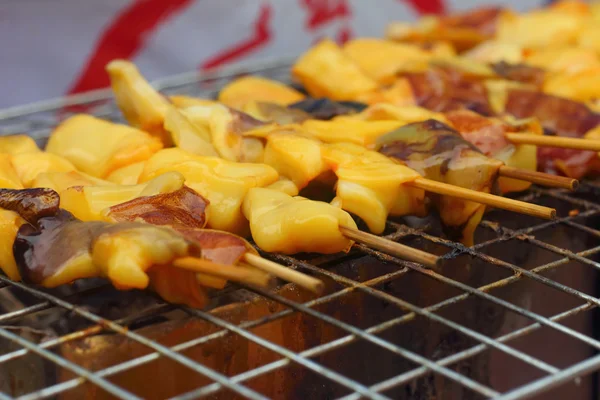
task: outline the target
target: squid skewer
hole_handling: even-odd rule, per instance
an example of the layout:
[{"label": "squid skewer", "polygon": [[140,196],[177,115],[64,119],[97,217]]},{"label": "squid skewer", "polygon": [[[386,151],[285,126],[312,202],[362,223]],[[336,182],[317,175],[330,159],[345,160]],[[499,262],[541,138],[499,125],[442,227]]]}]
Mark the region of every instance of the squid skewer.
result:
[{"label": "squid skewer", "polygon": [[[302,123],[311,119],[328,119],[357,111],[365,111],[348,117],[370,121],[400,121],[407,116],[409,120],[404,122],[415,122],[419,117],[423,121],[432,115],[437,115],[445,121],[444,115],[426,111],[417,107],[397,107],[390,104],[380,103],[371,106],[365,110],[366,104],[348,102],[342,103],[324,99],[313,99],[309,98],[285,107],[280,104],[252,100],[245,104],[242,109],[261,119],[285,125],[292,123]],[[579,184],[576,180],[529,170],[530,166],[524,169],[503,165],[500,169],[499,174],[506,177],[551,187],[565,188],[571,190],[575,190]],[[271,85],[276,83],[259,81],[253,82],[254,86],[248,86],[243,78],[238,81],[234,81],[223,90],[228,95],[219,97],[230,102],[233,94],[237,94],[237,98],[252,99],[252,93],[261,93],[262,86],[256,85]],[[494,125],[491,133],[499,142],[509,144],[506,139],[513,134],[509,131],[506,135],[498,136],[498,128],[509,125],[501,124],[497,121],[489,122],[484,117],[480,117],[487,125]],[[464,136],[467,140],[476,135]],[[236,100],[233,104],[240,104]],[[276,96],[273,101],[278,101]]]},{"label": "squid skewer", "polygon": [[[497,119],[487,118],[468,110],[453,111],[445,114],[434,113],[418,107],[409,107],[401,108],[386,104],[378,104],[369,107],[357,114],[338,118],[334,123],[342,118],[363,120],[367,122],[373,122],[380,121],[386,124],[395,121],[399,125],[404,122],[422,122],[432,117],[437,120],[446,121],[458,130],[464,140],[474,145],[490,159],[498,159],[502,164],[498,172],[501,177],[511,178],[547,186],[576,190],[578,183],[575,179],[557,176],[535,171],[536,154],[529,149],[514,148],[507,141],[505,137],[511,130],[532,129],[542,130],[539,124],[530,123],[512,126]],[[525,185],[503,185],[502,179],[500,183],[502,192],[519,191],[526,189]],[[372,139],[366,138],[362,144],[371,145]],[[505,163],[524,166],[526,168],[516,168]],[[513,149],[506,153],[507,147]]]},{"label": "squid skewer", "polygon": [[[191,231],[190,228],[199,229],[185,222],[191,219],[187,216],[196,217],[195,212],[164,213],[164,204],[172,203],[176,205],[185,204],[181,198],[174,201],[168,198],[181,197],[180,191],[148,197],[141,197],[109,208],[106,212],[107,218],[114,221],[142,220],[155,225],[167,225],[180,232],[198,239],[198,231]],[[321,293],[324,287],[322,281],[263,258],[254,252],[248,251],[241,256],[240,261],[244,261],[251,266],[316,293]],[[213,267],[209,262],[190,257],[175,260],[174,266],[209,274]],[[206,229],[202,231],[209,236],[220,232]],[[165,215],[175,215],[175,219],[168,220]],[[237,271],[226,271],[222,270],[223,274],[237,273]],[[222,231],[221,235],[230,235],[231,239],[236,236]],[[189,193],[194,191],[184,186],[183,190]],[[182,220],[182,213],[185,218]]]},{"label": "squid skewer", "polygon": [[[188,207],[195,202],[186,187],[176,192],[135,199],[124,204],[119,204],[107,210],[107,218],[114,224],[99,221],[81,222],[66,211],[58,209],[58,194],[50,189],[0,190],[0,204],[3,208],[18,211],[28,223],[22,225],[15,237],[15,256],[23,276],[30,281],[52,287],[80,278],[98,274],[108,276],[118,288],[143,288],[149,284],[166,300],[200,307],[203,295],[193,282],[219,288],[228,280],[265,286],[270,283],[269,274],[294,282],[299,279],[298,285],[319,293],[324,286],[320,280],[299,273],[289,274],[287,269],[273,262],[268,274],[246,267],[233,267],[239,261],[261,259],[247,242],[237,236],[223,232],[201,229],[204,219],[193,215],[194,208]],[[69,252],[62,252],[64,246],[68,248],[71,243],[80,246],[74,250],[75,254],[69,258]],[[201,277],[178,272],[177,268],[201,272]],[[168,266],[164,258],[176,250],[176,257]],[[53,243],[62,249],[60,254],[48,253]],[[147,222],[165,227],[154,227],[140,222]],[[86,253],[85,249],[89,249],[91,258]],[[182,246],[189,249],[182,253]],[[179,265],[179,258],[186,260]]]},{"label": "squid skewer", "polygon": [[[366,222],[372,232],[379,234],[383,231],[388,214],[425,216],[423,188],[457,197],[486,202],[490,196],[496,203],[505,208],[512,207],[516,203],[520,212],[523,208],[521,202],[433,181],[429,187],[430,180],[421,178],[422,174],[429,171],[416,172],[404,165],[398,163],[383,155],[355,144],[342,142],[323,145],[319,140],[305,136],[312,136],[310,131],[305,131],[298,127],[293,130],[288,126],[270,131],[247,131],[248,135],[259,134],[266,138],[267,142],[264,161],[278,170],[281,175],[291,178],[300,190],[313,180],[318,179],[331,170],[337,178],[336,192],[337,202],[343,209],[359,216]],[[550,219],[554,210],[534,205],[531,212]],[[492,171],[489,179],[494,179],[496,173]],[[480,203],[476,208],[483,210]],[[326,139],[321,131],[320,137]],[[458,204],[463,204],[456,200],[452,200]],[[524,203],[528,208],[530,203]],[[473,239],[467,239],[468,244]],[[456,215],[457,211],[449,214]]]},{"label": "squid skewer", "polygon": [[[236,259],[246,263],[251,266],[316,293],[321,293],[324,287],[321,280],[301,273],[285,267],[279,264],[262,258],[242,239],[232,234],[208,229],[203,229],[206,223],[204,214],[208,201],[186,186],[172,192],[140,197],[109,207],[103,213],[107,220],[116,222],[131,221],[143,221],[154,225],[169,226],[190,239],[199,241],[201,243],[210,243],[210,237],[220,238],[223,242],[228,240],[240,249],[240,243],[244,243],[247,250]],[[174,265],[186,269],[195,269],[201,273],[210,273],[214,266],[204,260],[187,257],[180,261],[176,260]],[[220,271],[224,274],[235,274],[240,272],[232,268]]]},{"label": "squid skewer", "polygon": [[[329,253],[349,250],[354,241],[373,247],[392,255],[431,267],[437,266],[439,258],[431,254],[358,230],[351,216],[346,212],[325,202],[310,200],[300,196],[293,196],[276,190],[265,188],[253,188],[249,192],[244,201],[243,207],[244,215],[248,218],[253,237],[259,247],[267,251],[277,251],[290,254],[307,251],[316,251],[322,253]],[[307,235],[298,235],[299,231],[311,232]],[[278,232],[275,238],[270,232]]]}]

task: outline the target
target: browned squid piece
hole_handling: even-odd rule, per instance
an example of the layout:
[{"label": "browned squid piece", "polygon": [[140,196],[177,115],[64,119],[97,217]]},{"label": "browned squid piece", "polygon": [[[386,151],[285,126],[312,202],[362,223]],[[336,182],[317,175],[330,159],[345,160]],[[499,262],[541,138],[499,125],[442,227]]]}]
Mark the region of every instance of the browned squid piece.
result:
[{"label": "browned squid piece", "polygon": [[206,211],[209,201],[190,188],[184,185],[176,191],[149,196],[143,196],[109,207],[105,215],[109,221],[120,222],[130,222],[141,221],[155,225],[165,225],[175,227],[182,226],[188,228],[204,228],[207,222]]},{"label": "browned squid piece", "polygon": [[429,16],[420,20],[415,24],[393,23],[388,26],[386,34],[391,39],[397,41],[423,43],[442,41],[449,42],[459,51],[467,50],[493,37],[496,33],[499,17],[508,11],[498,7],[480,7],[469,11],[443,16]]},{"label": "browned squid piece", "polygon": [[[381,137],[376,144],[379,152],[400,161],[426,178],[441,182],[487,193],[496,192],[496,182],[502,162],[488,158],[469,142],[462,138],[460,134],[448,126],[436,120],[427,121],[406,125]],[[469,246],[473,245],[473,234],[485,210],[485,205],[448,196],[430,194],[430,199],[438,211],[447,233],[450,237]]]},{"label": "browned squid piece", "polygon": [[59,208],[60,200],[58,193],[53,190],[45,188],[33,188],[31,189],[0,189],[0,208],[13,211],[20,215],[22,218],[30,223],[35,224],[40,217],[51,216],[57,213]]},{"label": "browned squid piece", "polygon": [[468,109],[487,116],[493,115],[494,111],[489,101],[488,90],[481,76],[471,74],[449,66],[431,66],[426,71],[406,73],[402,75],[409,81],[417,105],[438,112],[445,112],[463,109]]}]

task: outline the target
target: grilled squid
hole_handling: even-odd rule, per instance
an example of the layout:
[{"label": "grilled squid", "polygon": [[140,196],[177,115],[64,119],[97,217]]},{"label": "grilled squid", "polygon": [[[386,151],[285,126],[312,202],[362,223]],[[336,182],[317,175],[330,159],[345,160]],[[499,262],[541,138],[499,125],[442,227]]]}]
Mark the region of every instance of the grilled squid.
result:
[{"label": "grilled squid", "polygon": [[[536,117],[543,127],[546,134],[571,137],[583,137],[593,129],[600,125],[600,114],[592,110],[584,104],[572,100],[534,91],[512,89],[507,92],[504,110],[511,115],[518,118]],[[558,148],[539,147],[537,153],[539,164],[538,168],[547,172],[559,171],[568,176],[577,179],[582,177],[587,173],[599,170],[597,152]]]},{"label": "grilled squid", "polygon": [[[335,187],[335,196],[333,204],[361,218],[373,233],[379,234],[383,232],[388,215],[402,216],[407,215],[423,216],[425,212],[424,190],[408,187],[404,184],[415,180],[420,175],[407,167],[396,162],[385,156],[354,143],[323,143],[313,137],[313,132],[308,132],[300,126],[288,126],[275,129],[270,133],[264,130],[251,133],[264,135],[266,141],[265,162],[275,168],[279,174],[290,179],[299,189],[303,189],[313,182],[318,182],[330,188]],[[340,137],[332,138],[322,132],[323,136],[334,142]]]},{"label": "grilled squid", "polygon": [[162,174],[169,173],[178,173],[185,178],[186,185],[201,195],[209,201],[210,205],[207,209],[207,219],[209,228],[223,230],[244,236],[249,233],[248,223],[241,211],[241,207],[244,197],[249,189],[253,187],[264,187],[277,181],[279,176],[276,170],[265,164],[237,163],[214,157],[200,157],[174,148],[161,150],[148,160],[140,177],[140,182],[146,182]]},{"label": "grilled squid", "polygon": [[146,160],[157,151],[162,148],[162,143],[157,139],[144,131],[128,126],[105,121],[91,116],[81,114],[72,117],[64,121],[52,132],[46,148],[47,152],[64,158],[80,171],[98,178],[104,178],[117,169],[142,161]]},{"label": "grilled squid", "polygon": [[[487,157],[448,126],[434,120],[430,120],[420,123],[409,124],[378,139],[378,149],[380,153],[403,162],[426,178],[470,189],[489,193],[496,191],[496,180],[502,163]],[[430,196],[439,213],[447,234],[469,246],[473,244],[473,234],[481,219],[485,210],[485,205],[447,196],[432,195]]]},{"label": "grilled squid", "polygon": [[299,196],[293,197],[277,190],[262,188],[252,188],[244,200],[243,208],[244,214],[249,220],[253,238],[259,247],[266,251],[290,254],[302,252],[315,252],[326,254],[348,251],[352,245],[352,241],[346,238],[339,230],[339,226],[344,226],[356,229],[356,225],[350,215],[344,211],[327,203],[307,199]]}]

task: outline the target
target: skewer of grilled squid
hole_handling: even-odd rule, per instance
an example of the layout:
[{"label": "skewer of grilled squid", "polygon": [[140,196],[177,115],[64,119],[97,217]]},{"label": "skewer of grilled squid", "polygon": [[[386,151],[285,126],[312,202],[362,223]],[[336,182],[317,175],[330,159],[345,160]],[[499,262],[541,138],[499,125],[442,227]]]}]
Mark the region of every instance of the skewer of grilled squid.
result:
[{"label": "skewer of grilled squid", "polygon": [[[362,112],[353,115],[337,117],[330,121],[306,121],[301,125],[309,130],[320,139],[326,142],[334,142],[347,141],[371,148],[376,144],[378,138],[409,123],[421,123],[431,119],[447,124],[473,126],[487,124],[493,127],[488,131],[493,134],[486,142],[493,140],[497,143],[506,143],[504,135],[500,130],[502,126],[493,126],[496,122],[467,110],[458,111],[446,115],[429,111],[418,107],[406,107],[402,108],[380,103],[369,107]],[[567,188],[574,191],[578,186],[577,180],[535,171],[536,165],[536,159],[535,148],[532,149],[518,149],[507,162],[521,164],[526,161],[525,168],[517,168],[506,165],[505,161],[497,160],[486,155],[489,164],[497,163],[499,167],[498,173],[502,177],[518,179],[551,187]],[[456,144],[471,147],[472,135],[457,131],[455,140]],[[523,190],[527,187],[520,185],[509,185],[500,183],[505,192]],[[457,139],[462,136],[462,143]]]},{"label": "skewer of grilled squid", "polygon": [[[36,179],[36,183],[56,190],[61,193],[63,207],[74,214],[78,218],[85,221],[108,221],[112,222],[129,221],[143,221],[158,225],[181,226],[200,229],[206,225],[205,210],[209,202],[184,184],[185,178],[179,172],[171,171],[160,175],[147,182],[135,185],[118,185],[97,179],[87,180],[82,176],[69,173],[40,174]],[[300,273],[290,274],[288,268],[277,264],[271,270],[271,274],[295,283],[314,292],[322,291],[322,281]],[[145,212],[140,216],[141,209]]]},{"label": "skewer of grilled squid", "polygon": [[[456,134],[461,136],[464,140],[463,144],[469,146],[469,143],[491,160],[497,160],[502,163],[498,172],[500,177],[515,179],[545,186],[576,190],[578,186],[578,180],[574,179],[536,171],[537,165],[537,148],[533,146],[513,146],[507,139],[507,135],[530,135],[522,132],[535,131],[535,136],[543,137],[543,129],[539,123],[529,120],[507,122],[496,118],[486,117],[469,110],[460,110],[449,112],[444,114],[430,111],[419,107],[399,107],[389,104],[379,103],[368,107],[359,113],[339,118],[356,119],[367,121],[399,121],[406,124],[411,123],[423,122],[429,119],[434,119],[456,129]],[[503,193],[526,190],[528,185],[500,178],[499,183],[500,189]],[[459,141],[455,139],[456,145],[460,145]],[[520,133],[510,133],[514,131]]]},{"label": "skewer of grilled squid", "polygon": [[[113,221],[141,220],[157,225],[167,225],[193,239],[201,239],[207,235],[214,235],[218,233],[224,237],[229,235],[229,240],[246,242],[232,234],[205,229],[193,231],[194,223],[203,212],[208,202],[203,198],[204,208],[197,205],[185,207],[195,195],[196,199],[202,197],[185,186],[181,189],[171,193],[161,194],[150,197],[141,197],[110,207],[104,211],[106,218]],[[286,281],[292,283],[318,294],[322,292],[324,286],[321,280],[286,267],[261,257],[247,244],[245,253],[239,255],[239,262],[244,262],[250,266]],[[200,259],[189,257],[175,261],[174,265],[208,275],[214,267],[211,263]],[[164,212],[165,204],[171,204],[179,210],[176,214],[176,219],[170,219],[158,216],[161,211]],[[230,268],[219,271],[225,276],[231,273],[235,274],[240,272]],[[202,221],[196,229],[204,228],[206,220],[202,214]],[[135,210],[143,210],[143,213]]]},{"label": "skewer of grilled squid", "polygon": [[[240,78],[227,85],[220,93],[219,100],[230,106],[238,107],[256,117],[266,121],[271,120],[282,124],[299,123],[309,119],[343,114],[344,105],[324,99],[308,99],[293,105],[293,110],[288,107],[290,99],[295,97],[298,93],[282,84],[264,79]],[[363,111],[351,115],[334,118],[340,126],[339,132],[344,136],[342,140],[350,141],[363,145],[370,145],[374,136],[396,128],[404,124],[423,121],[432,118],[448,123],[448,119],[443,114],[430,111],[421,107],[411,106],[400,107],[387,103],[375,103]],[[499,171],[500,176],[548,186],[575,190],[578,185],[576,180],[534,171],[537,166],[535,148],[528,147],[524,148],[518,147],[513,151],[500,154],[505,162],[523,164],[524,169],[502,164]],[[484,144],[489,145],[493,140],[495,149],[503,143],[510,144],[502,131],[503,129],[514,130],[511,125],[464,110],[456,114],[454,120],[469,128],[486,128],[486,136]],[[514,180],[500,180],[501,189],[514,190],[518,191],[526,189],[526,185],[516,184]],[[368,132],[365,137],[349,137],[356,133],[362,129]],[[194,104],[194,99],[187,99],[182,105]],[[318,128],[321,121],[313,122],[309,120],[308,125],[314,125]],[[262,93],[271,93],[273,97],[269,100]],[[468,140],[478,135],[469,135],[464,137]],[[348,119],[345,126],[342,126],[344,117]],[[463,111],[474,115],[462,115]],[[302,112],[303,108],[311,113]],[[474,117],[477,121],[468,121]],[[365,122],[354,122],[359,119]],[[201,100],[196,100],[200,104]]]},{"label": "skewer of grilled squid", "polygon": [[[404,184],[420,189],[435,193],[473,201],[490,206],[548,219],[554,218],[556,213],[553,209],[495,195],[488,193],[480,192],[446,184],[422,177],[419,173],[412,171],[414,173],[406,179]],[[244,135],[256,135],[260,137],[267,137],[272,133],[280,132],[282,136],[298,134],[308,136],[312,136],[316,139],[331,143],[355,142],[352,138],[341,136],[338,137],[322,128],[326,126],[320,124],[318,128],[315,123],[325,121],[310,121],[311,125],[304,125],[299,129],[286,127],[276,128],[270,131],[258,129],[245,132]],[[397,125],[392,124],[384,128],[378,127],[384,132]],[[377,132],[373,137],[380,137],[384,133]],[[269,163],[268,158],[265,156],[265,162]],[[320,153],[314,157],[321,157]],[[407,171],[411,172],[410,168],[406,168]],[[317,175],[322,172],[317,170]],[[314,146],[319,147],[318,142]],[[284,161],[280,157],[278,161]],[[370,151],[365,148],[365,152]]]},{"label": "skewer of grilled squid", "polygon": [[[419,263],[429,267],[434,267],[438,264],[439,258],[429,253],[397,243],[387,239],[358,230],[354,221],[348,213],[328,203],[312,200],[299,196],[293,196],[276,190],[265,188],[252,188],[244,200],[243,209],[244,215],[248,218],[253,237],[258,246],[266,251],[275,251],[290,254],[309,251],[322,253],[326,254],[349,250],[354,241],[372,247],[403,259]],[[310,234],[299,236],[296,232],[301,230]],[[276,237],[270,233],[275,231],[279,233]]]},{"label": "skewer of grilled squid", "polygon": [[[336,180],[334,204],[360,217],[368,226],[370,231],[377,234],[383,232],[387,215],[402,216],[407,215],[424,216],[427,212],[424,186],[429,191],[458,197],[440,197],[435,199],[443,222],[450,227],[459,227],[464,236],[457,238],[470,246],[473,240],[473,233],[484,211],[488,196],[500,202],[490,203],[514,210],[523,211],[523,207],[531,207],[526,212],[548,218],[553,217],[553,210],[484,193],[434,181],[430,188],[428,179],[422,179],[421,174],[384,155],[356,144],[342,142],[325,144],[303,131],[301,127],[284,126],[278,129],[248,131],[247,134],[259,134],[266,139],[264,161],[278,170],[281,175],[289,177],[301,190],[312,181],[326,180],[330,187]],[[490,191],[497,175],[497,163],[481,169],[480,159],[471,165],[471,161],[452,158],[461,155],[451,153],[439,155],[425,153],[431,160],[422,160],[422,164],[434,169],[420,171],[438,179],[446,179],[450,182],[468,186],[469,180],[477,177],[476,188]],[[447,160],[451,164],[446,178],[443,170],[435,170]],[[398,147],[394,147],[397,154],[401,152]],[[421,168],[418,163],[415,168]]]}]

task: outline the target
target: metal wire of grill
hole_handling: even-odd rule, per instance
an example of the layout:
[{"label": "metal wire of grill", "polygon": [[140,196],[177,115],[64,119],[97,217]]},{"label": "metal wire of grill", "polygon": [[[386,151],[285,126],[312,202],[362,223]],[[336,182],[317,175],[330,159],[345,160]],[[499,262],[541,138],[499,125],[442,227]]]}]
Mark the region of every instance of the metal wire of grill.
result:
[{"label": "metal wire of grill", "polygon": [[[450,262],[468,269],[472,259],[505,276],[475,287],[446,270],[433,270],[386,255],[357,243],[349,255],[300,259],[283,255],[263,253],[265,257],[329,281],[329,289],[322,297],[298,300],[280,293],[251,287],[238,287],[261,300],[277,304],[280,309],[261,317],[235,323],[215,313],[160,303],[115,320],[102,317],[80,301],[90,293],[103,290],[105,284],[64,295],[22,284],[0,275],[1,291],[12,290],[37,299],[30,305],[0,313],[0,337],[16,347],[0,354],[0,367],[34,354],[57,368],[72,373],[25,393],[18,390],[2,393],[1,398],[37,399],[59,397],[85,385],[95,386],[116,398],[131,399],[140,398],[135,388],[119,385],[113,378],[162,359],[169,359],[204,377],[209,383],[174,395],[178,399],[194,399],[227,391],[246,398],[261,399],[268,397],[252,385],[253,380],[295,366],[336,384],[344,399],[372,398],[383,399],[394,397],[394,389],[410,386],[427,377],[439,378],[460,388],[474,398],[523,399],[551,391],[556,387],[579,382],[579,378],[600,370],[600,343],[594,332],[584,332],[568,325],[570,319],[593,312],[600,304],[596,296],[572,285],[562,283],[552,274],[575,262],[593,271],[600,268],[595,258],[600,251],[600,231],[593,227],[600,215],[600,204],[594,200],[600,191],[595,182],[584,182],[582,195],[574,195],[564,191],[533,188],[521,197],[531,202],[559,204],[564,217],[549,222],[535,219],[513,220],[514,228],[487,218],[476,233],[484,240],[469,248],[432,234],[428,229],[388,220],[386,237],[433,250]],[[0,111],[0,134],[27,133],[42,143],[56,124],[73,113],[82,111],[117,121],[122,119],[107,89],[94,92]],[[252,73],[287,81],[290,60],[282,59],[251,65],[236,66],[208,74],[191,73],[161,80],[155,84],[164,93],[211,97],[225,84],[241,74]],[[186,355],[189,350],[214,343],[229,337],[235,337],[274,353],[275,360],[234,374],[208,366],[200,360]],[[411,367],[391,371],[386,378],[371,382],[356,376],[347,376],[334,364],[324,362],[322,357],[337,352],[349,352],[359,341],[410,363]],[[147,348],[145,353],[133,355],[126,360],[98,368],[87,368],[63,355],[60,348],[99,335],[114,335]],[[515,359],[537,371],[534,379],[502,391],[457,366],[491,350]],[[335,328],[341,334],[313,345],[294,350],[259,333],[257,329],[298,314]],[[188,319],[205,321],[214,328],[210,333],[168,344],[159,343],[134,329],[136,321],[173,311],[183,312]],[[417,320],[433,324],[468,339],[467,344],[433,356],[385,336],[386,332],[401,327],[408,329]],[[514,344],[544,328],[556,332],[590,349],[589,356],[566,365],[556,365]],[[12,324],[33,315],[63,309],[89,323],[84,329],[74,329],[66,334],[37,342],[13,330]],[[544,315],[505,297],[499,290],[518,286],[523,281],[545,286],[570,298],[574,305],[551,315]],[[469,325],[443,313],[457,306],[467,313],[474,299],[523,318],[527,322],[494,337],[486,334],[483,320]],[[324,306],[336,304],[355,295],[398,311],[369,327],[349,322],[323,311]],[[437,287],[449,288],[447,297],[429,304],[425,301],[409,301],[388,287],[410,276],[417,276]],[[554,260],[527,268],[491,255],[488,249],[510,243],[553,255]],[[592,245],[576,251],[536,237],[539,233],[559,229],[567,229],[587,238]],[[365,277],[335,266],[344,262],[355,266],[368,259],[388,267],[379,274],[372,271]]]}]

